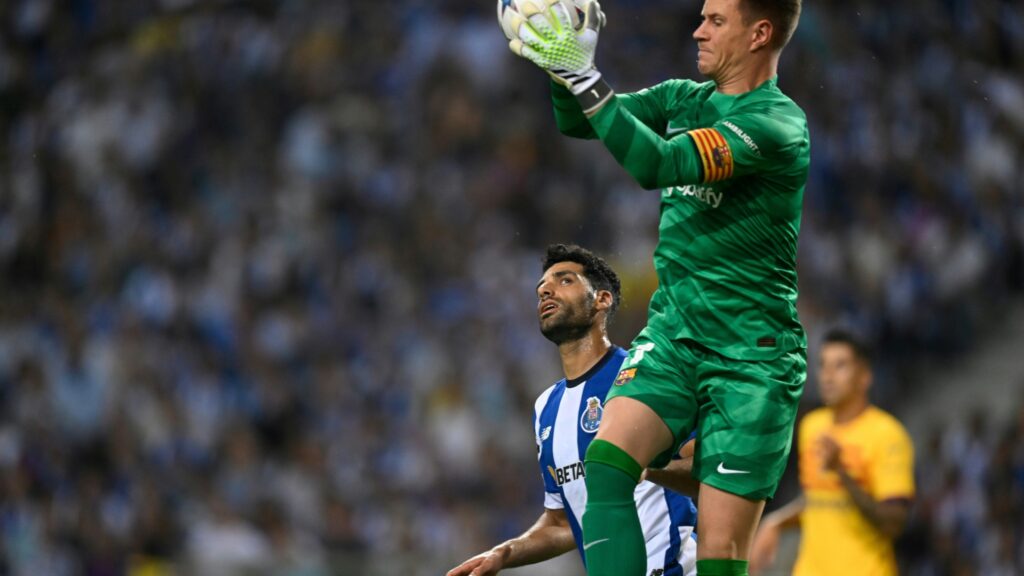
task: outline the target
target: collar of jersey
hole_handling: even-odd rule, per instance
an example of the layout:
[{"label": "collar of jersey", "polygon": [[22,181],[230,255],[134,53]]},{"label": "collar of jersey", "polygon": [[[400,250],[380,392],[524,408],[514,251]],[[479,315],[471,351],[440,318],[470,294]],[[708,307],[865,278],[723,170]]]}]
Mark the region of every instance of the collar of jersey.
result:
[{"label": "collar of jersey", "polygon": [[749,95],[766,90],[772,90],[776,86],[777,80],[777,76],[773,76],[750,91],[740,94],[733,94],[729,95],[723,94],[714,89],[710,95],[709,100],[718,110],[720,114],[727,113],[737,101]]},{"label": "collar of jersey", "polygon": [[599,361],[582,375],[573,379],[566,379],[566,386],[571,388],[586,381],[603,368],[619,348],[618,346],[613,345]]}]

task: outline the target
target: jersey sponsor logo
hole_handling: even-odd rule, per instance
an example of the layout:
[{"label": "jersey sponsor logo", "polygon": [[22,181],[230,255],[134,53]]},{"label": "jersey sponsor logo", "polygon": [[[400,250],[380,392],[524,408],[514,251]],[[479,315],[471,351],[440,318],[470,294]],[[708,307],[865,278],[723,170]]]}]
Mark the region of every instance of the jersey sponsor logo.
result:
[{"label": "jersey sponsor logo", "polygon": [[552,478],[558,487],[570,482],[585,478],[584,464],[581,460],[563,467],[555,468],[549,465],[547,469]]},{"label": "jersey sponsor logo", "polygon": [[614,386],[622,386],[626,384],[634,379],[638,368],[628,368],[620,371],[617,376],[614,382]]},{"label": "jersey sponsor logo", "polygon": [[704,182],[708,183],[722,181],[732,176],[733,170],[733,157],[727,142],[719,131],[713,128],[703,128],[688,132],[697,147],[703,169]]},{"label": "jersey sponsor logo", "polygon": [[581,429],[587,433],[594,433],[598,430],[603,413],[603,409],[600,398],[593,396],[587,399],[587,408],[581,416],[580,423]]},{"label": "jersey sponsor logo", "polygon": [[726,120],[721,124],[737,135],[750,149],[753,153],[759,157],[762,157],[758,146],[750,136],[737,126],[731,122]]},{"label": "jersey sponsor logo", "polygon": [[712,187],[697,185],[687,185],[685,186],[678,186],[665,189],[667,198],[677,194],[684,197],[693,197],[715,209],[720,205],[724,195],[724,192],[716,192]]}]

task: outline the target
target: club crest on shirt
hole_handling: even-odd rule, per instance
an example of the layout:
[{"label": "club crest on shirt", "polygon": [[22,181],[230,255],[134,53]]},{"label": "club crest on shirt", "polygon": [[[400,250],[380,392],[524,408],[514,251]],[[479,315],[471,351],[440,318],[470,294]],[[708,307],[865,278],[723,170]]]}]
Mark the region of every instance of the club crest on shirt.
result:
[{"label": "club crest on shirt", "polygon": [[637,369],[638,368],[631,368],[629,369],[625,369],[620,371],[617,376],[614,382],[614,386],[621,386],[626,384],[634,379]]},{"label": "club crest on shirt", "polygon": [[727,145],[720,145],[722,146],[717,146],[712,149],[712,159],[716,167],[724,169],[729,164],[731,164],[731,151]]},{"label": "club crest on shirt", "polygon": [[603,413],[603,409],[600,398],[593,396],[587,399],[587,406],[581,416],[580,425],[583,431],[589,433],[593,433],[598,430]]}]

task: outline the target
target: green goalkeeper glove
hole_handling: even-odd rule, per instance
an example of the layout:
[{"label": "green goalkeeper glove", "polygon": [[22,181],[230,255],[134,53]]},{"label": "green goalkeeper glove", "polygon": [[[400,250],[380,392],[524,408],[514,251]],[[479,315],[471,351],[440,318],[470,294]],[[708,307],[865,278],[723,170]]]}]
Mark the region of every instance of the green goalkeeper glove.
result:
[{"label": "green goalkeeper glove", "polygon": [[594,61],[599,32],[605,18],[596,0],[586,0],[581,8],[584,13],[584,19],[579,30],[575,29],[569,11],[577,9],[566,0],[520,0],[521,21],[514,22],[510,28],[517,34],[510,42],[510,49],[518,55],[530,60],[549,73],[554,80],[565,86],[580,99],[585,111],[596,109],[611,97],[612,91],[601,79],[601,74],[596,68]]}]

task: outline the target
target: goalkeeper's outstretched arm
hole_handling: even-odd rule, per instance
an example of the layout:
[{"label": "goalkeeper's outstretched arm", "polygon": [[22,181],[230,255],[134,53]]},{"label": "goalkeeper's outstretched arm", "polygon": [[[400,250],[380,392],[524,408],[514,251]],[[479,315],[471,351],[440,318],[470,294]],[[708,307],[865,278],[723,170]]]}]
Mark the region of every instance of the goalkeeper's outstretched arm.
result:
[{"label": "goalkeeper's outstretched arm", "polygon": [[581,28],[576,29],[570,13],[576,8],[567,5],[561,0],[521,0],[518,10],[499,10],[503,28],[510,39],[509,47],[516,54],[532,61],[548,73],[553,82],[552,95],[557,125],[564,134],[580,138],[594,138],[599,136],[587,122],[587,116],[612,99],[619,101],[631,114],[653,130],[664,129],[666,119],[652,98],[650,103],[644,101],[643,94],[615,96],[593,63],[599,32],[606,20],[596,0],[586,0],[581,7],[585,15]]},{"label": "goalkeeper's outstretched arm", "polygon": [[702,159],[695,136],[687,138],[680,137],[667,141],[633,114],[615,98],[611,98],[589,117],[589,121],[595,132],[615,158],[644,189],[653,189],[706,182]]},{"label": "goalkeeper's outstretched arm", "polygon": [[594,139],[598,137],[573,94],[566,88],[557,82],[551,81],[551,88],[552,101],[557,128],[562,134],[570,137],[582,139]]},{"label": "goalkeeper's outstretched arm", "polygon": [[[599,136],[584,113],[579,101],[569,90],[557,82],[551,81],[552,101],[556,124],[561,133],[570,137],[584,139],[597,139]],[[665,127],[667,119],[657,102],[656,91],[660,88],[656,86],[646,91],[615,95],[614,99],[634,117],[650,129],[660,135]]]},{"label": "goalkeeper's outstretched arm", "polygon": [[[503,26],[511,35],[509,47],[515,53],[534,62],[565,90],[555,89],[553,100],[560,130],[570,135],[585,138],[594,134],[602,140],[614,156],[642,187],[650,189],[720,180],[731,176],[732,164],[712,166],[708,157],[723,145],[728,152],[728,146],[717,131],[691,131],[691,138],[677,138],[666,142],[660,131],[667,128],[665,114],[652,98],[653,107],[644,102],[657,88],[631,96],[617,97],[595,66],[594,58],[599,32],[603,21],[597,0],[587,0],[583,6],[586,16],[582,27],[577,29],[572,21],[570,9],[560,0],[521,0],[520,12],[509,10],[503,11]],[[571,106],[567,94],[576,98],[578,108]],[[589,117],[590,129],[582,123]]]}]

